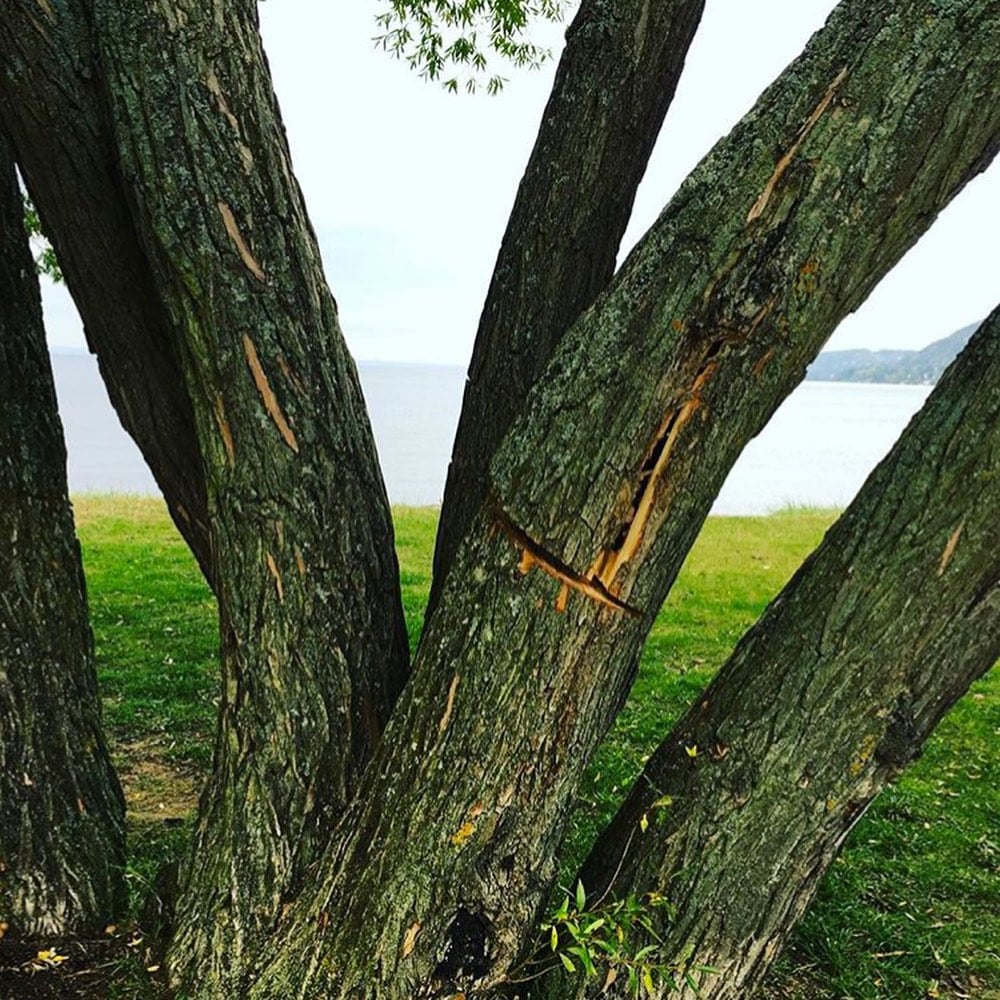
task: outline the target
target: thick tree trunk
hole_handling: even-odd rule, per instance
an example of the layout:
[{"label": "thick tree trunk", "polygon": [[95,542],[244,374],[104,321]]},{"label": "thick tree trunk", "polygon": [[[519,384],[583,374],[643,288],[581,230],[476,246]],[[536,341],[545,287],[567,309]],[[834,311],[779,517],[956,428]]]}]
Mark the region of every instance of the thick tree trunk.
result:
[{"label": "thick tree trunk", "polygon": [[128,212],[107,115],[100,91],[100,76],[91,37],[88,9],[81,0],[6,0],[0,7],[0,113],[17,151],[17,159],[83,320],[90,349],[97,354],[102,376],[122,424],[138,444],[165,497],[172,516],[211,583],[211,556],[204,476],[195,434],[193,413],[156,286]]},{"label": "thick tree trunk", "polygon": [[124,903],[124,801],[104,742],[82,568],[67,491],[65,450],[44,334],[38,285],[23,223],[23,206],[7,141],[0,133],[0,920],[27,934],[98,933]]},{"label": "thick tree trunk", "polygon": [[741,124],[696,169],[609,288],[564,337],[491,466],[490,492],[457,555],[415,666],[370,773],[371,795],[348,811],[337,847],[322,860],[315,881],[279,928],[279,944],[266,952],[253,996],[407,997],[498,987],[515,968],[551,886],[565,815],[582,769],[628,691],[637,652],[731,464],[795,384],[838,321],[857,306],[963,185],[994,158],[1000,135],[1000,12],[991,0],[969,0],[929,14],[923,2],[848,0]]},{"label": "thick tree trunk", "polygon": [[489,463],[563,334],[609,282],[638,187],[683,69],[685,57],[704,8],[703,0],[584,0],[567,34],[566,45],[535,144],[508,223],[479,326],[439,522],[429,612],[436,606],[447,570],[485,496]]},{"label": "thick tree trunk", "polygon": [[220,599],[224,684],[215,774],[206,792],[174,952],[177,964],[200,976],[202,964],[239,965],[243,950],[275,916],[323,840],[373,749],[405,676],[407,657],[389,512],[354,366],[347,354],[289,159],[259,42],[253,4],[101,4],[56,0],[8,4],[0,15],[0,50],[5,56],[0,100],[38,203],[124,421],[135,436]]},{"label": "thick tree trunk", "polygon": [[[627,801],[595,847],[580,876],[592,896],[662,893],[679,911],[677,920],[662,927],[664,944],[655,958],[669,965],[714,967],[719,974],[701,976],[701,993],[687,987],[669,996],[729,1000],[750,995],[811,897],[848,832],[878,793],[914,758],[941,717],[1000,654],[1000,308],[982,327],[845,514],[740,644],[721,672],[649,761]],[[581,983],[578,995],[560,975],[531,996],[602,996],[602,979]]]},{"label": "thick tree trunk", "polygon": [[372,753],[405,677],[408,658],[390,513],[354,364],[348,355],[289,156],[257,29],[253,0],[98,1],[94,5],[95,33],[132,214],[166,315],[193,416],[206,481],[213,567],[221,621],[222,699],[213,773],[204,794],[192,852],[182,886],[170,961],[175,977],[209,988],[230,977],[257,948],[318,853]]}]

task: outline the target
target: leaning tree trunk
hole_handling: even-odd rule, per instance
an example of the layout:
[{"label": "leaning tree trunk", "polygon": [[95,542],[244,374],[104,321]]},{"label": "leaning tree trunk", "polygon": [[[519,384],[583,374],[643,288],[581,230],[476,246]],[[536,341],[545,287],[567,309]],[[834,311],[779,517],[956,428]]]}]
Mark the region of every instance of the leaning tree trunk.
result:
[{"label": "leaning tree trunk", "polygon": [[[912,760],[947,709],[1000,657],[1000,308],[980,329],[893,449],[821,544],[743,640],[717,677],[654,754],[610,827],[603,833],[580,874],[590,897],[659,894],[678,910],[678,919],[661,928],[664,942],[650,961],[678,968],[679,992],[669,991],[661,979],[657,995],[724,1000],[751,996],[850,830],[877,794]],[[531,997],[604,996],[602,976],[579,983],[579,991],[556,975]],[[703,964],[718,972],[699,976],[700,992],[683,982],[683,971]]]},{"label": "leaning tree trunk", "polygon": [[489,462],[551,356],[561,336],[611,279],[620,242],[630,217],[635,195],[674,94],[705,0],[584,0],[567,34],[566,44],[533,150],[510,217],[480,321],[438,527],[429,611],[433,610],[458,547],[484,499]]},{"label": "leaning tree trunk", "polygon": [[175,977],[229,996],[224,985],[256,951],[322,847],[376,745],[405,676],[408,656],[390,514],[354,364],[347,352],[290,158],[260,41],[254,0],[99,0],[94,4],[95,30],[128,199],[171,329],[193,414],[207,485],[213,571],[220,608],[223,687],[214,769],[203,798],[178,910],[169,960]]},{"label": "leaning tree trunk", "polygon": [[58,257],[66,281],[82,317],[89,346],[96,353],[104,382],[123,426],[137,442],[164,495],[173,518],[209,580],[212,572],[205,480],[195,434],[193,414],[154,279],[129,215],[107,114],[101,98],[99,69],[90,33],[89,5],[80,0],[5,0],[0,6],[0,114],[15,146],[20,168]]},{"label": "leaning tree trunk", "polygon": [[124,903],[124,800],[104,742],[82,567],[67,490],[65,449],[43,329],[39,289],[23,223],[23,204],[6,138],[0,133],[0,919],[25,934],[99,933]]},{"label": "leaning tree trunk", "polygon": [[929,16],[924,2],[848,0],[750,114],[697,168],[605,292],[567,333],[491,465],[489,496],[464,540],[370,774],[370,794],[347,812],[338,839],[264,955],[252,996],[403,997],[489,990],[505,981],[521,955],[552,885],[563,824],[581,771],[626,695],[638,650],[723,480],[739,453],[796,383],[837,322],[858,304],[958,191],[993,159],[1000,135],[1000,11],[991,0],[967,0]]}]

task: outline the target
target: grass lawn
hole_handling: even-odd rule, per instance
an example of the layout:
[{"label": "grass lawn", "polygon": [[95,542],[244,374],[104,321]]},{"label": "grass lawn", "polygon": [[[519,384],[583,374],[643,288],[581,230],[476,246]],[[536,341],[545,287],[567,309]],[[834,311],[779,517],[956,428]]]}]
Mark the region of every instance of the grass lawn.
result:
[{"label": "grass lawn", "polygon": [[[879,800],[855,829],[763,995],[769,998],[874,998],[966,997],[1000,999],[1000,674],[995,668],[945,719],[920,760]],[[75,505],[88,582],[106,724],[129,803],[131,845],[130,880],[137,906],[162,862],[182,851],[198,789],[210,762],[217,678],[215,604],[159,500],[78,496]],[[646,757],[727,656],[735,643],[821,537],[834,515],[825,512],[791,511],[763,518],[710,518],[652,632],[630,703],[594,760],[582,787],[567,847],[567,871],[580,858],[593,834],[610,815]],[[411,643],[416,641],[429,582],[436,510],[398,507],[395,511],[404,600]],[[136,984],[107,995],[142,996]]]}]

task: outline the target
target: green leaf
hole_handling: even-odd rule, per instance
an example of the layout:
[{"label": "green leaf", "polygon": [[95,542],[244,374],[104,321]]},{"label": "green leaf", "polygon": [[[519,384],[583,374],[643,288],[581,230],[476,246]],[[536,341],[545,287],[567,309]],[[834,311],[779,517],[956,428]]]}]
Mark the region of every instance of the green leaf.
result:
[{"label": "green leaf", "polygon": [[550,939],[551,949],[554,953],[558,948],[559,938],[557,928],[552,925]]},{"label": "green leaf", "polygon": [[577,970],[574,964],[567,954],[562,951],[559,955],[561,961],[566,970],[572,974],[575,974]]},{"label": "green leaf", "polygon": [[575,897],[576,895],[576,904],[577,910],[581,912],[584,910],[586,903],[586,894],[581,880],[577,882]]},{"label": "green leaf", "polygon": [[655,993],[651,969],[647,967],[642,970],[642,982],[647,994],[651,997],[653,997]]}]

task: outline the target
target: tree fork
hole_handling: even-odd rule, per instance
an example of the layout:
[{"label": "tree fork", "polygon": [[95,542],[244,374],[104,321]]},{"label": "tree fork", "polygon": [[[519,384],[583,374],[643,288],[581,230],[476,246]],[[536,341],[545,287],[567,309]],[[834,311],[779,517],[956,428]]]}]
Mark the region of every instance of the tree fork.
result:
[{"label": "tree fork", "polygon": [[[564,337],[491,465],[489,496],[462,544],[423,639],[414,669],[369,772],[369,795],[353,804],[311,884],[278,928],[277,945],[264,952],[254,998],[312,995],[347,998],[369,989],[386,999],[499,988],[524,957],[552,883],[564,820],[582,769],[625,698],[641,644],[730,467],[794,385],[841,318],[854,309],[962,187],[993,159],[1000,141],[1000,13],[990,0],[970,0],[929,15],[923,2],[847,0],[738,127],[701,162],[609,287]],[[592,597],[603,590],[640,613],[640,620]],[[568,584],[582,576],[591,592]],[[544,566],[571,569],[560,578]]]},{"label": "tree fork", "polygon": [[195,434],[193,413],[155,281],[128,212],[95,54],[88,6],[81,0],[8,0],[0,9],[0,113],[16,149],[18,162],[84,324],[89,349],[96,354],[109,397],[125,429],[134,438],[163,493],[173,520],[192,550],[209,583],[213,583],[205,480]]},{"label": "tree fork", "polygon": [[67,489],[65,449],[42,322],[40,294],[23,221],[23,205],[7,138],[0,132],[0,919],[22,935],[99,934],[124,905],[124,801],[104,740],[82,566]]},{"label": "tree fork", "polygon": [[478,329],[439,521],[428,614],[436,607],[446,572],[484,497],[489,463],[563,334],[609,282],[637,190],[673,96],[705,4],[701,0],[584,0],[569,30],[555,81],[500,249]]},{"label": "tree fork", "polygon": [[[653,755],[614,820],[600,838],[579,875],[591,898],[660,893],[679,909],[677,920],[662,927],[664,963],[692,968],[705,964],[720,971],[700,976],[700,993],[686,986],[662,996],[731,1000],[752,994],[850,831],[878,793],[913,759],[944,714],[1000,657],[1000,315],[999,307],[977,333],[843,516],[742,641],[721,671]],[[599,980],[570,984],[560,970],[529,993],[533,997],[605,996]]]}]

